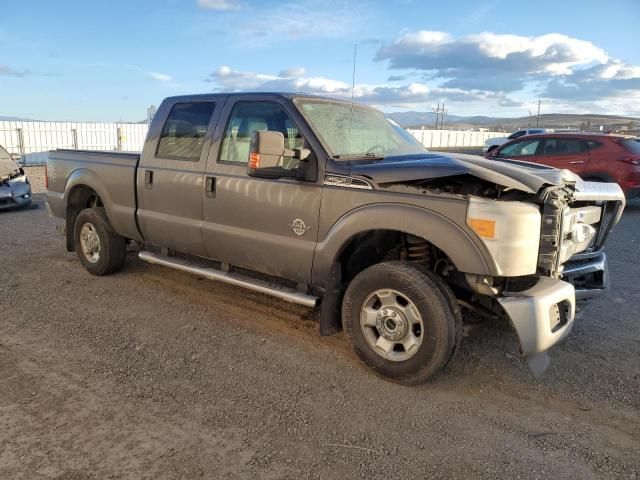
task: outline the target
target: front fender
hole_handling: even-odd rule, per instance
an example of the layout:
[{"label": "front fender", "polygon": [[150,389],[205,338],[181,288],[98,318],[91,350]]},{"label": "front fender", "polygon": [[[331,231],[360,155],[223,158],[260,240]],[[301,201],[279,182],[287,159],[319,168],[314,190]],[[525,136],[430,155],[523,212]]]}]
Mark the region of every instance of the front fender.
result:
[{"label": "front fender", "polygon": [[355,235],[373,230],[392,230],[407,233],[427,240],[447,254],[459,271],[484,275],[495,275],[497,269],[490,254],[482,242],[474,237],[473,233],[458,225],[438,212],[423,208],[404,204],[382,203],[357,208],[346,213],[330,229],[323,240],[318,243],[314,257],[313,268],[313,284],[325,287],[330,274],[331,267],[346,246]]}]

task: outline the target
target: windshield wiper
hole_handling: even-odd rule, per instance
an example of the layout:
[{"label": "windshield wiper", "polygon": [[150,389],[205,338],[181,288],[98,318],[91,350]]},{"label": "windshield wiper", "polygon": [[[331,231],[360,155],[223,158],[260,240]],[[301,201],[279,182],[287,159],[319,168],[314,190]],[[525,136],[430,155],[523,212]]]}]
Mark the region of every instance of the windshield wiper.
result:
[{"label": "windshield wiper", "polygon": [[371,159],[374,160],[380,160],[386,157],[383,155],[377,154],[370,152],[372,153],[354,154],[349,154],[335,155],[332,157],[333,159],[344,160]]}]

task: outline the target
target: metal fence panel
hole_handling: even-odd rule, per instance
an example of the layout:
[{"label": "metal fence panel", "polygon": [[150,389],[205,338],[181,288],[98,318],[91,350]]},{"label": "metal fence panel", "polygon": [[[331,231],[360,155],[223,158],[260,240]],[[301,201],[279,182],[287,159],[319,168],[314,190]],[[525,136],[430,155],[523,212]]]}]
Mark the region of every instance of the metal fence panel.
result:
[{"label": "metal fence panel", "polygon": [[47,163],[49,151],[59,148],[68,148],[92,150],[118,150],[136,152],[141,151],[147,134],[148,124],[92,123],[60,122],[26,122],[0,121],[0,145],[4,146],[10,153],[20,154],[24,165],[41,165]]},{"label": "metal fence panel", "polygon": [[506,135],[505,133],[492,131],[484,132],[453,130],[428,130],[408,129],[409,133],[427,148],[447,148],[470,147],[481,147],[487,139],[497,137],[502,137]]}]

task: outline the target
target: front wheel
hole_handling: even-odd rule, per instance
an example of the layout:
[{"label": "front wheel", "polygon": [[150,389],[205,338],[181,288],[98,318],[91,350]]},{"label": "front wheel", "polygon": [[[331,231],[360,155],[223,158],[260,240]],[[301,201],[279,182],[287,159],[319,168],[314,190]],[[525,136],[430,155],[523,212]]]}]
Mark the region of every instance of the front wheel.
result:
[{"label": "front wheel", "polygon": [[364,270],[353,279],[345,293],[342,312],[344,326],[358,356],[379,375],[394,382],[410,385],[426,381],[446,366],[453,356],[460,339],[461,325],[459,311],[447,286],[435,275],[405,263],[390,262],[375,265]]},{"label": "front wheel", "polygon": [[74,235],[75,249],[82,264],[89,273],[98,276],[106,275],[121,269],[124,263],[126,248],[125,239],[114,232],[103,208],[90,208],[81,211],[76,218],[74,229]]}]

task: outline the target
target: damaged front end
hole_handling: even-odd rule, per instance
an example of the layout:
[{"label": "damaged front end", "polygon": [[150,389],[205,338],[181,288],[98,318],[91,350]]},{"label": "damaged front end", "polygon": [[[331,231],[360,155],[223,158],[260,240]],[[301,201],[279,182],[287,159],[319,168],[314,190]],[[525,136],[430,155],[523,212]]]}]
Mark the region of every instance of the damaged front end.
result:
[{"label": "damaged front end", "polygon": [[4,161],[0,162],[0,166],[3,170],[0,170],[0,210],[10,209],[14,208],[25,207],[31,204],[32,200],[32,195],[30,183],[23,169],[16,163],[10,159],[10,161]]},{"label": "damaged front end", "polygon": [[486,276],[454,271],[445,279],[454,289],[463,308],[470,309],[481,316],[504,316],[510,321],[519,338],[521,351],[528,361],[532,373],[537,376],[542,374],[549,364],[548,349],[567,336],[574,322],[577,301],[586,300],[607,288],[607,264],[603,246],[611,230],[621,217],[625,204],[624,194],[618,185],[583,181],[574,173],[541,165],[509,160],[491,160],[465,155],[455,155],[451,158],[436,156],[424,162],[407,160],[353,170],[374,181],[380,188],[398,192],[428,195],[454,195],[468,202],[466,223],[487,247],[495,266],[495,276]]}]

